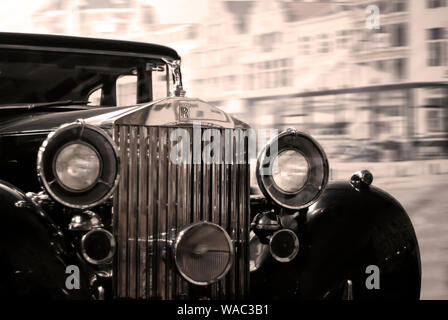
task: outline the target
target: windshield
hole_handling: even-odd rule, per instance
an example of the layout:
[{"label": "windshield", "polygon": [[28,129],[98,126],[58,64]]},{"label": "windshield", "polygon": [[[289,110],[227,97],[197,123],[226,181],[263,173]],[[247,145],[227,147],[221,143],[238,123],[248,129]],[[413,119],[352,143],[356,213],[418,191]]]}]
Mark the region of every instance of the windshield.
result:
[{"label": "windshield", "polygon": [[0,54],[0,105],[28,103],[38,103],[68,100],[79,101],[88,100],[89,104],[105,106],[127,105],[146,102],[167,96],[169,85],[168,68],[162,60],[137,57],[119,56],[66,52],[1,49]]}]

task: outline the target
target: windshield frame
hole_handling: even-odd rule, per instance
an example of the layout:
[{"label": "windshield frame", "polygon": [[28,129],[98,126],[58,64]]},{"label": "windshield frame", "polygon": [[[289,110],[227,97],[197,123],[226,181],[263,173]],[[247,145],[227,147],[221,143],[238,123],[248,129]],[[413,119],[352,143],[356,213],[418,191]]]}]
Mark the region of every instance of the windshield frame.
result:
[{"label": "windshield frame", "polygon": [[[145,69],[152,72],[138,72],[137,93],[136,103],[142,103],[154,101],[153,91],[154,88],[152,78],[153,71],[161,71],[160,67],[164,68],[165,75],[164,80],[166,83],[166,89],[165,96],[173,95],[179,85],[180,63],[180,59],[170,56],[157,54],[111,50],[104,50],[56,46],[56,47],[33,45],[8,44],[0,43],[0,51],[26,51],[45,54],[46,52],[50,52],[54,54],[68,54],[92,56],[119,57],[133,59],[139,59],[146,60],[146,64]],[[101,106],[116,106],[117,102],[116,91],[110,94],[115,95],[115,99],[101,100]],[[21,101],[16,103],[23,103],[27,104],[34,103],[50,102],[52,101]],[[96,85],[95,88],[91,88],[88,95],[100,86]],[[1,100],[0,105],[14,104],[14,102],[3,103]],[[88,97],[74,97],[79,101]],[[109,40],[108,42],[116,42],[120,43],[123,41]],[[158,61],[152,68],[151,65],[154,61]],[[128,42],[139,45],[139,43]],[[84,38],[75,38],[79,40]],[[52,99],[56,101],[61,99]],[[122,76],[127,74],[119,74]]]}]

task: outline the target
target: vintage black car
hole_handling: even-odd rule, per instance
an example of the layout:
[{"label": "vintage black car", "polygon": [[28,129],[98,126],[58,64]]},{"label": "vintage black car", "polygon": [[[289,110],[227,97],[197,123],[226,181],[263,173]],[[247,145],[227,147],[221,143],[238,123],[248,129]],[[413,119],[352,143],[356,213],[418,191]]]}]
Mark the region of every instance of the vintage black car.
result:
[{"label": "vintage black car", "polygon": [[[180,58],[174,49],[154,44],[48,35],[0,33],[0,296],[5,297],[55,299],[419,299],[421,272],[418,243],[410,219],[401,205],[390,195],[372,185],[373,175],[364,169],[344,181],[329,181],[329,165],[324,150],[307,134],[291,129],[274,136],[259,153],[256,170],[261,195],[250,195],[249,126],[200,99],[185,97],[180,70]],[[212,162],[194,158],[196,153],[211,155]],[[193,138],[171,139],[179,133]],[[172,160],[172,154],[181,156],[182,161]],[[213,142],[216,148],[211,153],[208,146]],[[229,143],[240,147],[227,149]]]}]

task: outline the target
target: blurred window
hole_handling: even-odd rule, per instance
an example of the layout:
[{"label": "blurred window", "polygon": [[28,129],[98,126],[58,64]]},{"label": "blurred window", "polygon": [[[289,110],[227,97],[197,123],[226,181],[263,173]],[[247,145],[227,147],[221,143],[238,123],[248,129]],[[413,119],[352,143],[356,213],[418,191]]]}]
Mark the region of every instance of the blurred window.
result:
[{"label": "blurred window", "polygon": [[427,42],[428,60],[427,62],[428,66],[442,66],[446,65],[447,55],[447,47],[446,30],[443,28],[432,28],[427,30]]},{"label": "blurred window", "polygon": [[396,24],[394,25],[390,25],[389,28],[391,36],[391,46],[396,47],[406,46],[407,44],[407,24]]},{"label": "blurred window", "polygon": [[428,35],[427,33],[428,40],[437,40],[444,39],[445,37],[445,29],[443,28],[430,28],[432,29],[428,29]]},{"label": "blurred window", "polygon": [[445,7],[446,5],[446,0],[427,0],[427,8],[434,8]]},{"label": "blurred window", "polygon": [[444,108],[445,100],[443,97],[439,97],[437,98],[428,98],[425,106],[428,108]]},{"label": "blurred window", "polygon": [[392,12],[402,12],[407,11],[408,0],[396,0],[391,3],[390,10]]},{"label": "blurred window", "polygon": [[407,59],[396,59],[394,60],[393,61],[393,69],[394,79],[397,80],[403,80],[406,78],[407,72]]},{"label": "blurred window", "polygon": [[272,32],[270,33],[266,33],[256,36],[255,40],[257,44],[261,47],[261,50],[265,52],[272,51],[275,46],[279,43],[281,42],[281,38],[282,36],[280,32]]},{"label": "blurred window", "polygon": [[248,82],[245,87],[249,90],[253,90],[269,88],[289,87],[293,85],[292,68],[292,60],[288,58],[289,59],[284,59],[270,60],[253,64],[248,64],[246,69],[248,73],[245,78]]},{"label": "blurred window", "polygon": [[97,88],[99,89],[94,90],[89,96],[87,100],[89,101],[89,105],[101,105],[102,88]]},{"label": "blurred window", "polygon": [[428,132],[441,132],[442,130],[441,115],[440,110],[428,110],[426,114],[427,118],[427,126]]},{"label": "blurred window", "polygon": [[137,75],[125,75],[127,76],[122,76],[118,78],[116,82],[116,86],[117,106],[125,106],[135,104],[137,100]]},{"label": "blurred window", "polygon": [[341,30],[343,31],[338,31],[336,34],[336,44],[339,49],[347,47],[347,44],[349,40],[350,35],[350,31],[348,30]]},{"label": "blurred window", "polygon": [[383,60],[379,60],[375,62],[375,69],[379,71],[384,71],[385,69],[385,64]]},{"label": "blurred window", "polygon": [[310,38],[308,37],[300,37],[299,40],[299,54],[305,55],[309,55],[310,53]]},{"label": "blurred window", "polygon": [[388,8],[387,8],[388,6],[387,5],[389,1],[379,1],[372,3],[377,6],[378,6],[380,13],[380,14],[385,13],[387,13]]},{"label": "blurred window", "polygon": [[153,100],[155,100],[166,97],[169,89],[168,87],[169,83],[168,70],[165,69],[158,72],[157,73],[153,72],[152,80],[153,84]]},{"label": "blurred window", "polygon": [[326,53],[330,52],[330,43],[328,40],[328,34],[322,34],[317,38],[321,39],[320,44],[319,42],[319,47],[318,52],[321,53]]}]

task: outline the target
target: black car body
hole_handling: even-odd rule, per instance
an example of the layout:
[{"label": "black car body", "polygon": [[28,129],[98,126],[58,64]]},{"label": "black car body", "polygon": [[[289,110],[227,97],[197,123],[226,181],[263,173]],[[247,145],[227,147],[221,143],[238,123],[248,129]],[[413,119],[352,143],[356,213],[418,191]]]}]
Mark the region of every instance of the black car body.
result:
[{"label": "black car body", "polygon": [[[184,96],[180,71],[180,58],[174,50],[158,45],[121,41],[42,35],[0,33],[0,269],[0,296],[5,297],[33,297],[53,299],[241,299],[245,298],[330,299],[419,299],[421,272],[418,244],[410,219],[401,205],[390,195],[371,185],[373,177],[368,171],[357,172],[349,181],[328,182],[328,164],[324,151],[311,137],[296,130],[289,130],[272,139],[260,153],[256,170],[262,196],[250,195],[250,177],[247,133],[249,126],[204,101]],[[227,130],[238,132],[233,141],[243,147],[239,151],[233,150],[227,160],[224,148],[218,162],[195,161],[189,152],[185,162],[170,162],[170,155],[178,150],[171,137],[178,132],[204,136],[211,129],[225,140]],[[378,268],[381,282],[373,288],[368,286],[370,265]],[[281,164],[278,173],[260,174],[274,157]],[[133,103],[122,105],[120,95],[131,87]],[[203,140],[198,146],[188,142],[183,148],[205,152],[207,145]],[[117,83],[126,76],[133,82],[125,91]],[[306,173],[293,169],[289,174],[290,165],[303,163]],[[72,278],[73,267],[79,269],[78,277]],[[155,95],[166,89],[166,97]],[[271,155],[275,143],[278,153]]]}]

